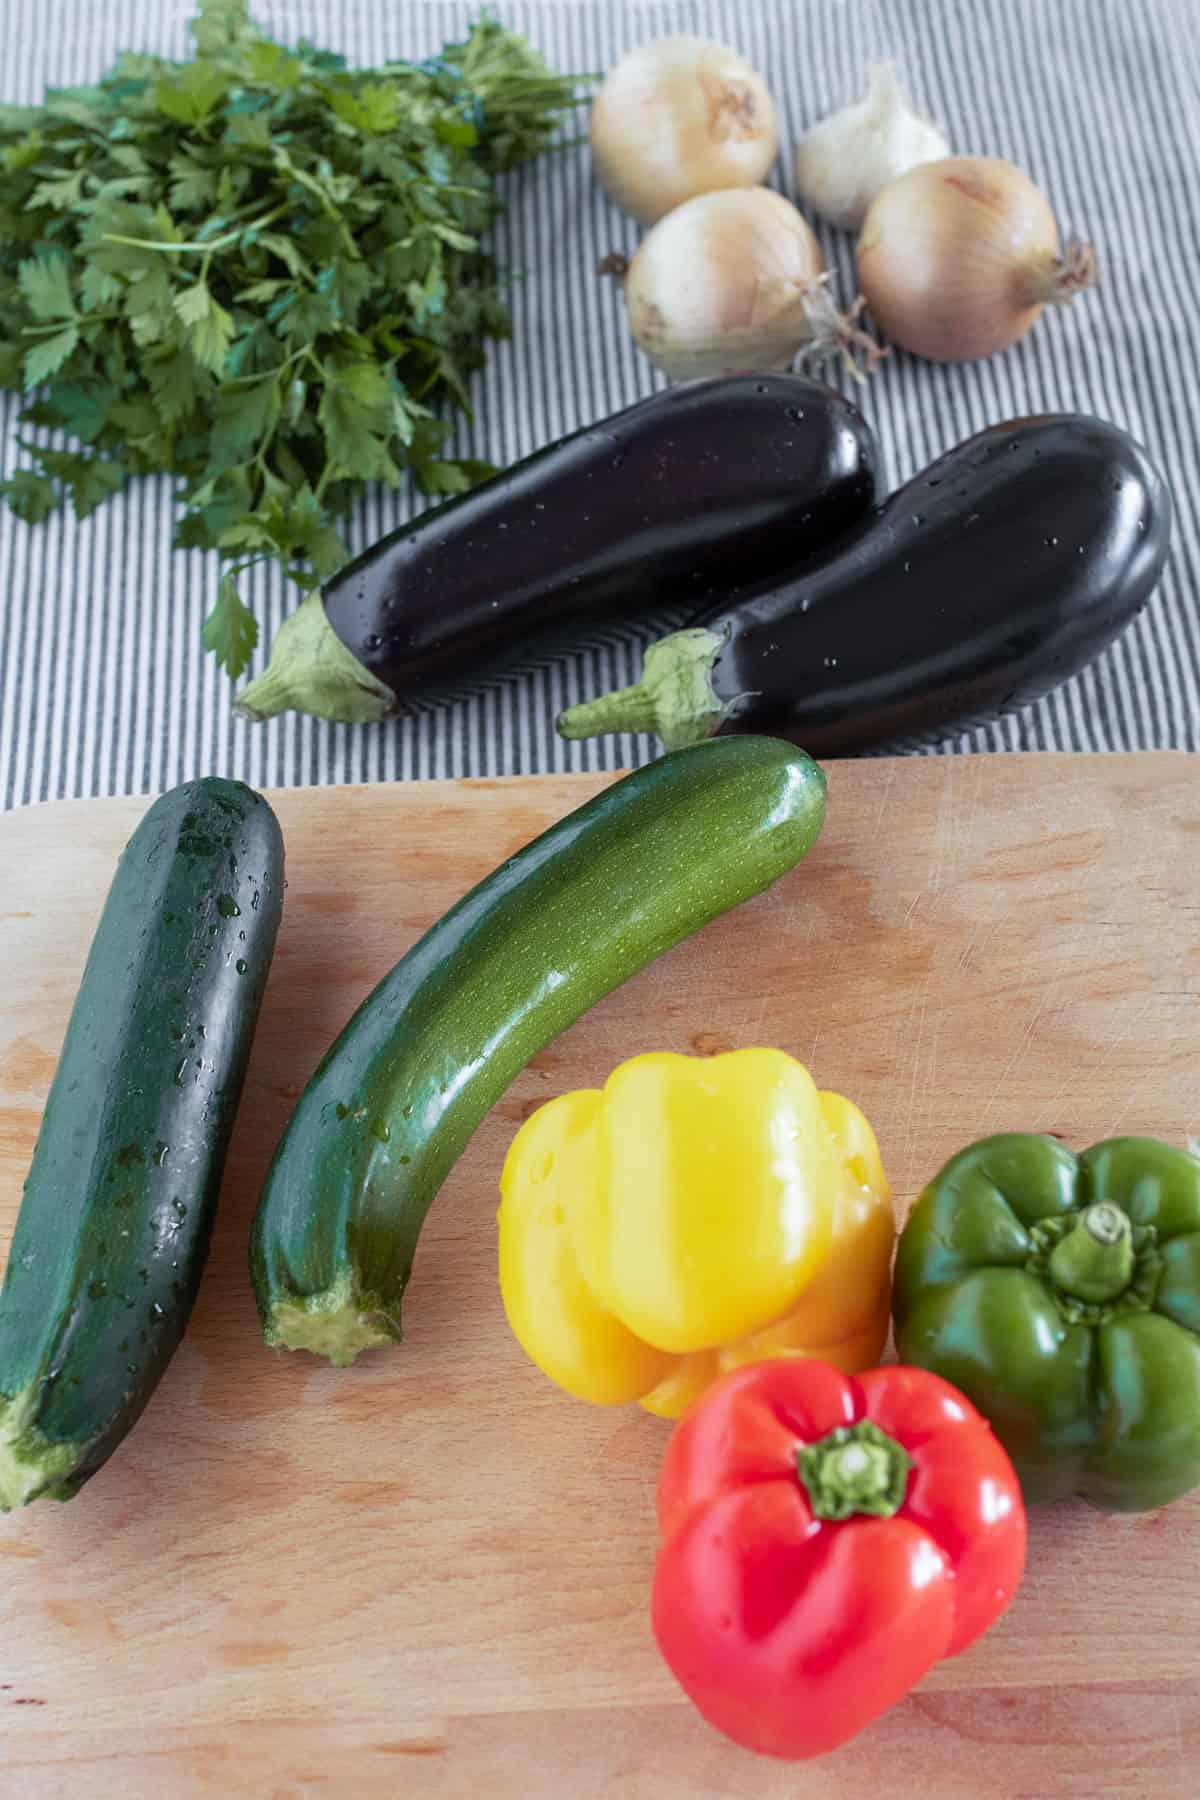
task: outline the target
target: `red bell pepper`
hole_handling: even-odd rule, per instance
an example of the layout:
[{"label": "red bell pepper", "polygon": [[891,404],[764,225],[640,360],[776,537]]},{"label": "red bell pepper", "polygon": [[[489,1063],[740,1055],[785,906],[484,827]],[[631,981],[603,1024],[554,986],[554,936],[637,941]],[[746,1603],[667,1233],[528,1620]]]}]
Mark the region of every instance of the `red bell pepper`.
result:
[{"label": "red bell pepper", "polygon": [[936,1375],[906,1366],[879,1367],[853,1379],[819,1360],[783,1358],[750,1365],[721,1378],[679,1421],[667,1450],[657,1495],[661,1538],[653,1586],[652,1621],[661,1653],[686,1692],[709,1722],[748,1749],[791,1759],[820,1755],[844,1742],[904,1696],[938,1660],[961,1651],[996,1620],[1018,1587],[1024,1563],[1026,1523],[1019,1485],[1010,1461],[986,1422],[957,1390]]}]

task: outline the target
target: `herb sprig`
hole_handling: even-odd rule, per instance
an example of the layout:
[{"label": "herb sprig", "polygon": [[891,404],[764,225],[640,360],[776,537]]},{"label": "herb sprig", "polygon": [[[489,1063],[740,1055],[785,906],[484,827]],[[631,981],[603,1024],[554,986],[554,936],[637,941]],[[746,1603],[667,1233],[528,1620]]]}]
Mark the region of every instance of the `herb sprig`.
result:
[{"label": "herb sprig", "polygon": [[236,576],[251,562],[271,557],[305,589],[320,585],[348,555],[337,526],[366,482],[400,483],[406,470],[431,495],[459,493],[491,472],[489,464],[441,455],[453,410],[469,411],[468,379],[485,361],[484,343],[511,330],[496,268],[480,241],[499,210],[494,176],[548,147],[576,93],[532,48],[489,16],[430,61],[360,71],[307,43],[285,49],[251,25],[245,0],[200,0],[194,60],[181,64],[129,54],[96,87],[53,91],[39,108],[0,106],[0,386],[25,391],[23,423],[64,431],[79,448],[50,450],[20,439],[29,459],[0,488],[19,517],[36,524],[68,498],[82,519],[135,476],[164,471],[181,478],[177,545],[218,550],[228,564],[203,640],[233,677],[245,670],[259,634],[240,596]]}]

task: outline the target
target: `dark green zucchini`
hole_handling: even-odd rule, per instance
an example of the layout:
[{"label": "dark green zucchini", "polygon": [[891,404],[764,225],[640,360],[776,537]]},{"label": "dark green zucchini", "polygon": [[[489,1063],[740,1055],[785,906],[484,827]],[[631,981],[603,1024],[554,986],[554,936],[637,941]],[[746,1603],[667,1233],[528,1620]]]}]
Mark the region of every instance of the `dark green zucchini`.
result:
[{"label": "dark green zucchini", "polygon": [[65,1037],[20,1208],[0,1299],[0,1507],[6,1510],[44,1495],[67,1500],[97,1471],[137,1420],[180,1340],[196,1295],[209,1242],[218,1187],[281,912],[284,855],[278,823],[266,800],[238,782],[212,778],[186,783],[155,801],[124,850],[95,935]]},{"label": "dark green zucchini", "polygon": [[323,1354],[338,1366],[401,1337],[401,1303],[427,1208],[482,1118],[532,1056],[594,1002],[704,923],[766,887],[802,858],[819,833],[824,816],[825,776],[805,753],[775,740],[748,737],[709,742],[669,755],[614,784],[514,855],[437,922],[363,1002],[302,1093],[269,1172],[252,1232],[251,1271],[268,1344]]}]

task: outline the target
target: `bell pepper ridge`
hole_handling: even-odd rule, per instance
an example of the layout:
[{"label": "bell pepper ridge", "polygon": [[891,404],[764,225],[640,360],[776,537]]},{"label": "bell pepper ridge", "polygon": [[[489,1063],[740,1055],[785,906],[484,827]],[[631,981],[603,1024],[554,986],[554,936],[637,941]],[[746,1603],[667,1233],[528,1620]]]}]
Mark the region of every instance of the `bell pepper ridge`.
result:
[{"label": "bell pepper ridge", "polygon": [[739,1367],[716,1381],[678,1421],[665,1453],[656,1497],[660,1536],[651,1595],[651,1622],[660,1651],[679,1684],[709,1723],[749,1750],[792,1760],[822,1755],[846,1742],[907,1694],[939,1660],[961,1653],[993,1624],[1015,1593],[1025,1564],[1026,1518],[1015,1470],[988,1423],[956,1389],[934,1374],[896,1364],[849,1377],[818,1359],[775,1359]]},{"label": "bell pepper ridge", "polygon": [[706,1058],[660,1053],[631,1058],[612,1071],[604,1086],[561,1095],[537,1110],[514,1137],[503,1168],[499,1220],[499,1274],[503,1302],[513,1332],[531,1359],[565,1391],[598,1404],[638,1403],[659,1417],[675,1418],[726,1369],[770,1357],[817,1356],[851,1373],[876,1363],[886,1341],[894,1224],[888,1185],[870,1125],[851,1100],[818,1089],[807,1069],[779,1049],[749,1047]]},{"label": "bell pepper ridge", "polygon": [[1143,1136],[1116,1137],[1076,1154],[1047,1135],[1006,1133],[979,1140],[952,1157],[927,1184],[908,1217],[897,1248],[893,1286],[896,1351],[901,1360],[941,1374],[981,1409],[1015,1464],[1027,1505],[1077,1495],[1108,1511],[1145,1512],[1168,1504],[1200,1485],[1200,1162],[1186,1150]]}]

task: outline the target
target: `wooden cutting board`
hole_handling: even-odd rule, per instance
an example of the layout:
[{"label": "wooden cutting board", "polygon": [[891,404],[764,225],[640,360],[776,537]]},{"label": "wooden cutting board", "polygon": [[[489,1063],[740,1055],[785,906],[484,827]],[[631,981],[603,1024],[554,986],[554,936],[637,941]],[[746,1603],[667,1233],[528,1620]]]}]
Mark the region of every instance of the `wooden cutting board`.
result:
[{"label": "wooden cutting board", "polygon": [[[1077,1148],[1114,1131],[1183,1138],[1200,1123],[1200,759],[1148,754],[877,760],[832,764],[826,832],[803,867],[611,996],[533,1062],[479,1132],[431,1213],[406,1304],[406,1343],[341,1372],[261,1346],[244,1263],[249,1222],[268,1156],[306,1076],[360,998],[444,908],[503,857],[605,783],[585,777],[282,792],[273,797],[286,834],[289,882],[283,923],[201,1297],[186,1339],[142,1423],[79,1498],[0,1519],[0,1795],[27,1796],[521,1796],[523,1800],[894,1796],[1193,1800],[1200,1727],[1200,1498],[1142,1517],[1110,1518],[1070,1505],[1035,1516],[1026,1582],[1000,1625],[853,1744],[816,1764],[781,1766],[738,1752],[691,1712],[658,1659],[647,1622],[655,1475],[668,1428],[638,1411],[597,1410],[563,1396],[526,1362],[506,1329],[495,1278],[496,1181],[507,1140],[531,1108],[639,1051],[779,1044],[865,1106],[903,1207],[954,1149],[994,1129],[1055,1130]],[[114,862],[145,801],[53,804],[0,819],[0,1253],[6,1248],[66,1019]]]}]

